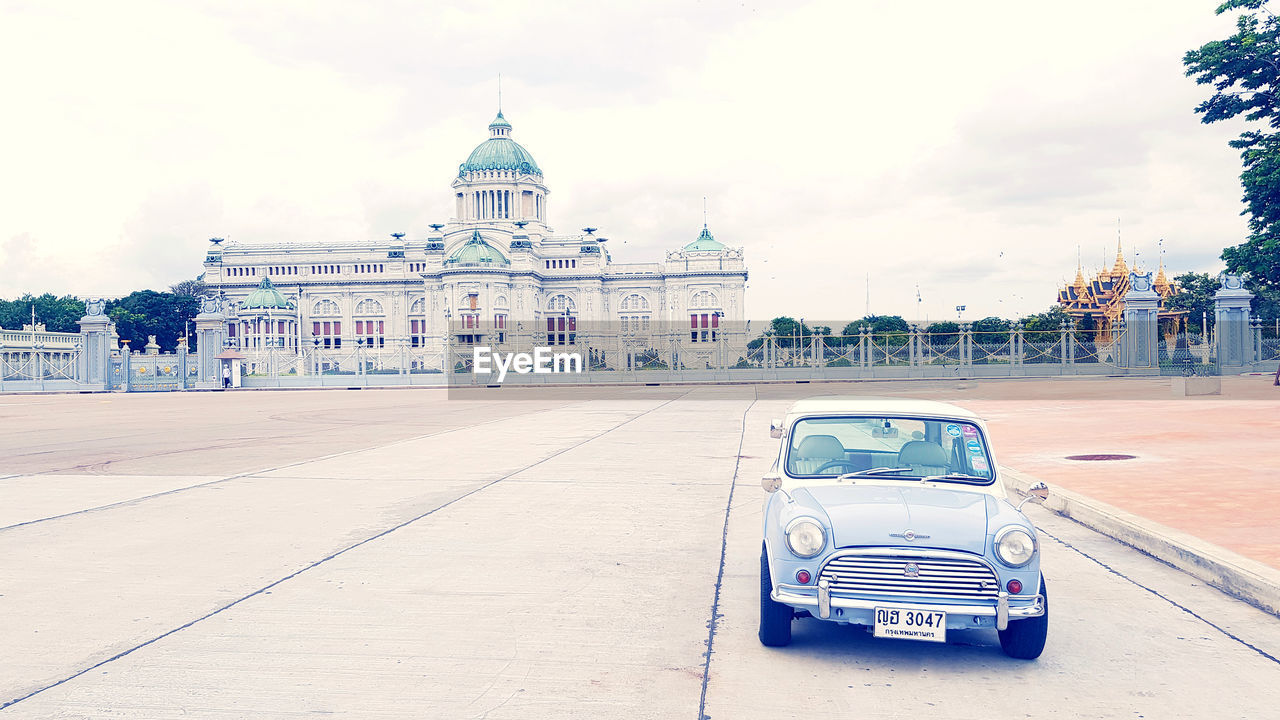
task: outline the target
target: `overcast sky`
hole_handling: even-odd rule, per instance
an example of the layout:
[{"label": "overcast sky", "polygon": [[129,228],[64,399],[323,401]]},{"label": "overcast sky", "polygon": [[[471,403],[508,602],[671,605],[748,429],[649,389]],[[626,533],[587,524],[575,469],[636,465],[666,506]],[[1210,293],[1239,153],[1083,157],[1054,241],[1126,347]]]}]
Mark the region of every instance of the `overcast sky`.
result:
[{"label": "overcast sky", "polygon": [[1183,52],[1230,33],[1234,18],[1213,16],[1218,0],[1023,2],[579,2],[242,2],[0,2],[0,161],[0,298],[32,291],[109,296],[195,277],[211,235],[247,242],[372,239],[400,231],[419,238],[452,214],[450,182],[494,115],[498,72],[514,138],[534,154],[551,189],[550,222],[558,233],[599,226],[616,262],[650,262],[698,236],[707,196],[710,229],[720,241],[747,250],[750,318],[788,314],[836,321],[852,319],[871,312],[951,319],[960,303],[970,318],[1044,311],[1075,272],[1078,249],[1087,272],[1114,260],[1118,218],[1126,253],[1153,267],[1162,237],[1168,270],[1218,272],[1220,249],[1243,238],[1238,157],[1225,143],[1241,128],[1201,125],[1191,110],[1207,91],[1182,75]]}]

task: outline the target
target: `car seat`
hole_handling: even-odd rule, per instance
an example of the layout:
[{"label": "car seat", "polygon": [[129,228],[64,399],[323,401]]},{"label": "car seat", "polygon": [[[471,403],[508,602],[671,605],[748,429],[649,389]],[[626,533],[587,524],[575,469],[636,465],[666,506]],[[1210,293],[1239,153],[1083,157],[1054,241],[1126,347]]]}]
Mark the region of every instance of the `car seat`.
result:
[{"label": "car seat", "polygon": [[[802,440],[792,455],[791,462],[791,469],[793,473],[801,475],[810,475],[817,474],[819,468],[832,460],[846,460],[845,448],[836,437],[829,435],[810,435]],[[834,474],[841,471],[838,467],[834,466],[828,470]]]},{"label": "car seat", "polygon": [[899,452],[896,467],[910,467],[913,473],[921,476],[946,474],[950,472],[947,454],[940,445],[925,441],[910,441],[903,445]]}]

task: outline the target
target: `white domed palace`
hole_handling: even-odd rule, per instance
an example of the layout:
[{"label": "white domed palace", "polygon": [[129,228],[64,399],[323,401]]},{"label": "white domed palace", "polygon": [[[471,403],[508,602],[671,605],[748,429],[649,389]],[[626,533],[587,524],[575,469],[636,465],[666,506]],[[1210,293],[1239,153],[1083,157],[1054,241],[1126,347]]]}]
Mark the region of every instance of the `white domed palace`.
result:
[{"label": "white domed palace", "polygon": [[454,218],[413,239],[398,233],[383,241],[317,242],[224,242],[215,238],[204,263],[204,281],[223,296],[220,310],[226,318],[226,343],[246,356],[249,372],[399,372],[443,369],[475,345],[520,347],[569,345],[591,349],[595,369],[626,369],[634,367],[713,368],[734,364],[744,353],[745,267],[743,250],[719,243],[705,227],[685,245],[653,263],[613,263],[605,239],[590,228],[571,234],[557,234],[549,224],[547,184],[533,156],[511,137],[512,127],[500,111],[488,127],[489,136],[467,156],[452,183]]}]

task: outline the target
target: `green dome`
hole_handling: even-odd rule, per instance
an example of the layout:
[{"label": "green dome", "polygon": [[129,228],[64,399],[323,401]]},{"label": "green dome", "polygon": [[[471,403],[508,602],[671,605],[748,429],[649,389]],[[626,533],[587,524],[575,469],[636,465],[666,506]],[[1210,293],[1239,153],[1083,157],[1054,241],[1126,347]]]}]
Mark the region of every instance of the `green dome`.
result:
[{"label": "green dome", "polygon": [[474,231],[472,238],[452,253],[444,262],[445,266],[459,267],[478,266],[476,267],[509,266],[510,262],[495,248],[482,238],[478,231]]},{"label": "green dome", "polygon": [[718,241],[710,234],[708,229],[705,226],[698,238],[694,241],[683,247],[684,251],[703,252],[723,251],[727,247]]},{"label": "green dome", "polygon": [[528,151],[509,137],[511,126],[499,111],[497,117],[489,124],[490,138],[475,148],[465,162],[460,165],[459,176],[471,171],[508,170],[524,173],[541,175],[542,172]]},{"label": "green dome", "polygon": [[295,309],[294,304],[286,299],[278,289],[273,285],[268,277],[264,277],[259,286],[249,294],[243,303],[243,309],[274,309],[291,310]]}]

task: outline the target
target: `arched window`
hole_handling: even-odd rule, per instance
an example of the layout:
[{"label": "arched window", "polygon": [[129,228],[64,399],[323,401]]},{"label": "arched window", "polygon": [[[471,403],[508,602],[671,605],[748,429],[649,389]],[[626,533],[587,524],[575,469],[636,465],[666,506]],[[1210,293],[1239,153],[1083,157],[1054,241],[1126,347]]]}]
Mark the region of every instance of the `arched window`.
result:
[{"label": "arched window", "polygon": [[622,299],[621,310],[625,311],[648,310],[650,307],[648,300],[643,296],[638,294],[632,294]]},{"label": "arched window", "polygon": [[[375,320],[367,319],[355,319],[355,334],[358,344],[371,348],[380,348],[385,346],[385,321],[380,318]],[[356,304],[355,315],[360,317],[381,316],[383,312],[383,306],[376,300],[369,297]]]},{"label": "arched window", "polygon": [[560,294],[551,298],[548,304],[548,309],[552,312],[562,313],[567,309],[571,312],[575,309],[575,303],[571,298],[564,294]]},{"label": "arched window", "polygon": [[690,308],[714,308],[720,306],[714,292],[704,291],[695,292],[690,303]]},{"label": "arched window", "polygon": [[369,298],[359,302],[356,307],[355,315],[383,315],[383,310],[382,305],[376,300]]},{"label": "arched window", "polygon": [[336,316],[341,314],[338,304],[332,300],[325,299],[316,303],[313,309],[312,315],[317,316]]},{"label": "arched window", "polygon": [[413,301],[410,308],[409,313],[410,346],[415,348],[425,346],[427,333],[425,313],[426,309],[425,297],[420,297]]},{"label": "arched window", "polygon": [[495,299],[494,306],[498,308],[505,308],[509,307],[508,298],[504,295],[498,295]]}]

